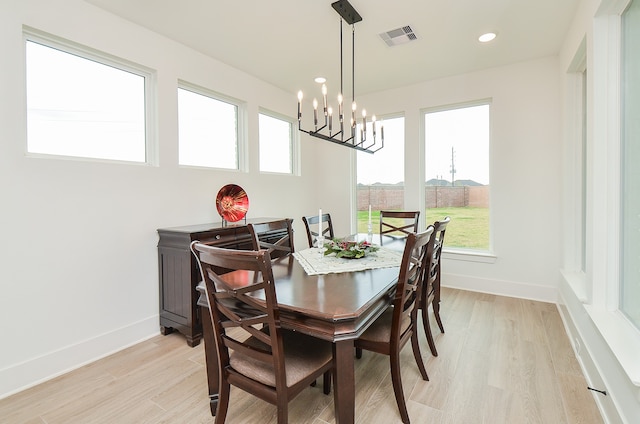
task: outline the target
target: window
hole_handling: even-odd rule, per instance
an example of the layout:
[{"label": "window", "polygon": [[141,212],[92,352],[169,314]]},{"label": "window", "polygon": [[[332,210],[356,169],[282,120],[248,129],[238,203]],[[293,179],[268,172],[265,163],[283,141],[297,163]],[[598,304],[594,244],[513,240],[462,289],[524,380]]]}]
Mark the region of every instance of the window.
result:
[{"label": "window", "polygon": [[178,88],[179,149],[179,164],[184,165],[239,170],[239,150],[238,136],[239,132],[238,117],[239,109],[238,105],[219,98],[200,89],[184,85]]},{"label": "window", "polygon": [[587,125],[588,121],[587,76],[587,57],[586,38],[583,38],[569,66],[567,76],[569,109],[567,131],[567,137],[571,144],[570,150],[566,153],[569,164],[567,171],[572,170],[568,182],[571,188],[564,197],[565,209],[570,212],[567,221],[567,245],[570,249],[566,256],[565,271],[573,273],[572,281],[580,286],[581,298],[586,300],[587,246],[587,236],[588,162]]},{"label": "window", "polygon": [[640,173],[637,165],[640,160],[640,125],[638,125],[638,116],[640,116],[640,52],[637,48],[637,41],[640,37],[640,1],[636,0],[631,2],[622,16],[621,93],[621,170],[622,174],[621,197],[622,220],[621,233],[621,273],[620,296],[620,310],[633,322],[636,327],[640,328],[640,267],[638,261],[640,254],[640,189]]},{"label": "window", "polygon": [[581,110],[580,116],[581,120],[580,124],[581,130],[580,138],[581,144],[581,161],[580,165],[581,169],[580,178],[581,183],[580,226],[580,263],[579,268],[581,272],[586,272],[587,250],[586,238],[587,236],[587,117],[587,71],[585,68],[581,73],[581,100],[580,104]]},{"label": "window", "polygon": [[283,118],[277,117],[273,114],[262,111],[259,115],[259,132],[260,172],[286,173],[290,174],[294,173],[294,127],[292,122]]},{"label": "window", "polygon": [[489,174],[490,108],[488,103],[427,111],[424,114],[425,153],[425,179],[426,223],[429,224],[446,216],[450,216],[455,225],[450,225],[447,230],[447,247],[483,250],[490,250],[489,219]]},{"label": "window", "polygon": [[[374,233],[379,233],[379,210],[397,210],[404,209],[404,167],[405,119],[402,115],[398,117],[387,117],[377,122],[383,127],[384,137],[384,147],[373,154],[357,151],[357,233],[367,233],[368,221],[368,211],[370,205],[372,210],[372,228]],[[367,138],[373,135],[373,128],[367,127]],[[381,137],[381,131],[378,126],[376,138]],[[356,133],[360,131],[358,126]]]},{"label": "window", "polygon": [[27,152],[41,154],[138,162],[148,161],[146,106],[149,98],[151,74],[114,59],[94,53],[69,43],[56,41],[33,34],[25,34],[26,54],[27,116]]}]

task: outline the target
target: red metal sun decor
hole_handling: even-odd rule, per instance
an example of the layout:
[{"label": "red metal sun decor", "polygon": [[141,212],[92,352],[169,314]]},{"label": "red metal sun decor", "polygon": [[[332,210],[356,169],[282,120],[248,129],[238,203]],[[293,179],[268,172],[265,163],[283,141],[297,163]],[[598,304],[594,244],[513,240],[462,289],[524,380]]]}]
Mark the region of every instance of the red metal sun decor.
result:
[{"label": "red metal sun decor", "polygon": [[216,198],[216,208],[223,220],[230,222],[236,222],[244,218],[248,210],[249,202],[248,196],[243,188],[234,184],[229,184],[222,187],[219,191]]}]

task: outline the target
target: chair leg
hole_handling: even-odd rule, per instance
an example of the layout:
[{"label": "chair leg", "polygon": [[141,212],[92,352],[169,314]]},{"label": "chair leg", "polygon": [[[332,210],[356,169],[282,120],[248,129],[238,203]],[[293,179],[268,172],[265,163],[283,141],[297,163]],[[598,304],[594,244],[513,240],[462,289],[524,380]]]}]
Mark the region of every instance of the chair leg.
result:
[{"label": "chair leg", "polygon": [[330,393],[331,389],[331,371],[329,370],[324,373],[323,378],[323,392],[326,396]]},{"label": "chair leg", "polygon": [[278,398],[277,405],[277,424],[288,424],[288,402],[287,398],[283,399]]},{"label": "chair leg", "polygon": [[433,306],[434,314],[437,323],[440,329],[441,333],[445,333],[445,332],[440,316],[440,301],[438,300],[433,302]]},{"label": "chair leg", "polygon": [[392,383],[397,404],[401,417],[403,424],[410,424],[408,413],[404,397],[401,378],[399,352],[391,352],[390,359],[390,367],[391,371]]},{"label": "chair leg", "polygon": [[413,328],[416,330],[412,332],[411,340],[412,348],[415,360],[421,374],[423,380],[429,381],[428,375],[422,358],[419,346],[418,336],[417,332],[417,328]]},{"label": "chair leg", "polygon": [[216,411],[215,422],[217,424],[224,424],[228,410],[229,403],[230,389],[230,384],[224,381],[219,388],[219,394],[217,407]]},{"label": "chair leg", "polygon": [[430,326],[428,315],[428,307],[421,307],[423,325],[426,336],[431,352],[433,356],[438,356],[438,354],[433,337]]}]

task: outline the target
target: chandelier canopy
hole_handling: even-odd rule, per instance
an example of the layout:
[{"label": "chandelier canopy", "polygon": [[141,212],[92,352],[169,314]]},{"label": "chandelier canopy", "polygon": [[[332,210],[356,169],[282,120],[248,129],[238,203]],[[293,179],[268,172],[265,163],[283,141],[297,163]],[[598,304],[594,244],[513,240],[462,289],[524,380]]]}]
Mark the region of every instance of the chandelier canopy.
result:
[{"label": "chandelier canopy", "polygon": [[[313,130],[306,130],[302,128],[303,91],[298,91],[298,122],[299,130],[312,136],[344,146],[368,153],[373,153],[384,147],[384,130],[382,121],[376,121],[376,116],[372,115],[369,122],[365,108],[361,110],[361,121],[357,121],[357,108],[355,97],[355,23],[363,20],[359,14],[347,0],[340,0],[332,3],[332,6],[340,16],[340,91],[337,96],[337,122],[334,126],[334,110],[327,100],[327,84],[322,84],[322,110],[318,111],[319,104],[317,98],[313,98]],[[343,82],[343,23],[345,22],[352,26],[352,80],[351,115],[349,123],[345,126]],[[367,139],[367,123],[371,127],[372,137]],[[360,128],[357,132],[357,124],[360,123]],[[319,114],[323,115],[319,121]]]}]

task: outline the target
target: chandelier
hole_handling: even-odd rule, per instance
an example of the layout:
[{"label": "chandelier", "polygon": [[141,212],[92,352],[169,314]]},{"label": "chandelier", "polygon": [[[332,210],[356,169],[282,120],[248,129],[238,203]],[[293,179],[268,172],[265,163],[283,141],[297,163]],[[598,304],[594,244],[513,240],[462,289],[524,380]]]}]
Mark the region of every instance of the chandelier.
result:
[{"label": "chandelier", "polygon": [[[336,122],[334,122],[334,109],[328,104],[327,95],[327,86],[322,84],[322,110],[318,110],[319,104],[317,98],[313,98],[313,130],[306,130],[302,128],[302,121],[303,95],[302,91],[298,91],[298,121],[299,131],[306,133],[311,136],[368,153],[373,153],[384,147],[384,129],[382,121],[377,122],[374,114],[371,118],[371,136],[367,139],[367,113],[365,109],[361,109],[361,120],[357,120],[357,108],[355,97],[355,24],[363,19],[347,0],[340,0],[332,3],[332,6],[340,16],[340,91],[337,97],[338,112]],[[352,27],[352,83],[351,114],[349,123],[345,123],[343,88],[343,33],[342,29],[344,20]],[[358,132],[357,128],[358,122],[361,126]],[[380,139],[378,144],[378,133]]]}]

